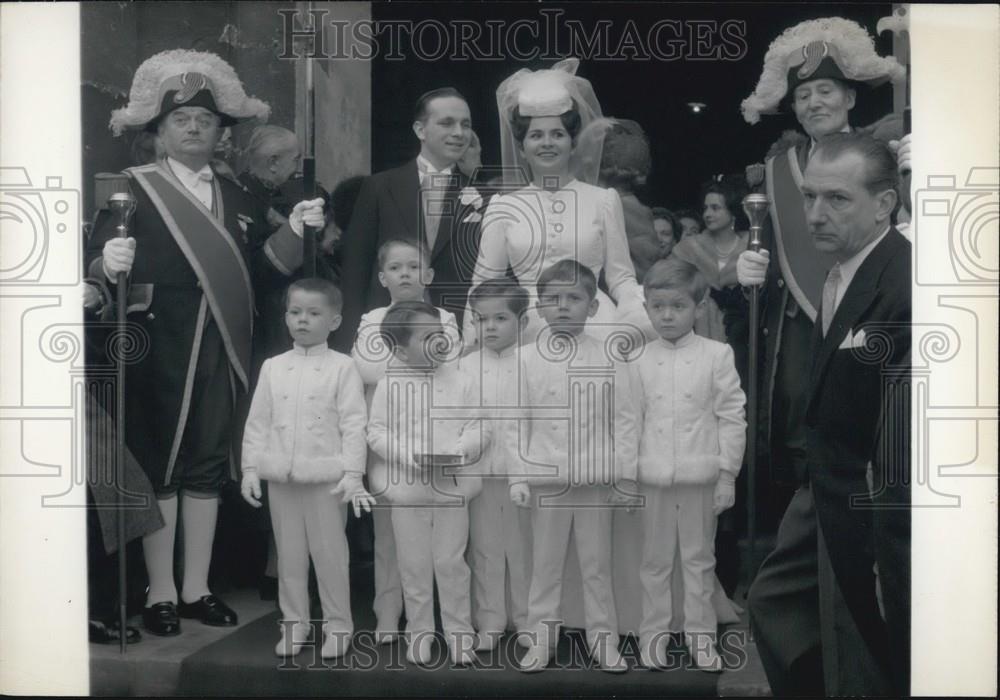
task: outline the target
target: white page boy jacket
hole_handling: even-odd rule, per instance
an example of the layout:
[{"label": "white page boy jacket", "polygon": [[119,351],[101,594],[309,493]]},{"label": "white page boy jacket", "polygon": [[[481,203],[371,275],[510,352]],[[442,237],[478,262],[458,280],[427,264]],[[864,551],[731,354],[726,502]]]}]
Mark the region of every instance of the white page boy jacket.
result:
[{"label": "white page boy jacket", "polygon": [[[372,400],[366,439],[374,454],[369,480],[373,495],[384,495],[393,503],[413,505],[428,504],[465,504],[482,491],[482,479],[468,467],[478,459],[491,438],[491,421],[475,417],[478,401],[473,382],[451,361],[430,372],[422,372],[390,366],[376,387]],[[408,466],[414,454],[464,454],[468,461],[458,467],[430,467],[414,470]]]},{"label": "white page boy jacket", "polygon": [[736,476],[739,472],[746,442],[745,397],[740,387],[732,350],[727,344],[702,337],[692,332],[673,343],[661,339],[650,343],[628,364],[641,432],[638,460],[638,476],[641,483],[656,486],[670,486],[676,484],[711,484],[718,479],[721,470]]},{"label": "white page boy jacket", "polygon": [[243,471],[257,470],[259,478],[281,482],[336,482],[347,472],[364,473],[366,456],[365,429],[367,415],[362,382],[351,358],[322,344],[308,349],[295,345],[293,349],[264,361],[253,397],[243,437],[242,466]]},{"label": "white page boy jacket", "polygon": [[[498,353],[486,348],[471,353],[460,360],[460,369],[472,382],[475,404],[486,410],[501,409],[506,413],[517,410],[518,402],[519,360],[521,348],[517,344]],[[519,472],[520,463],[517,459],[518,449],[518,418],[497,416],[492,419],[492,438],[490,444],[485,448],[479,461],[470,466],[470,471],[485,476],[508,477]]]},{"label": "white page boy jacket", "polygon": [[522,347],[522,370],[519,383],[520,403],[527,419],[519,422],[518,446],[523,475],[511,475],[510,484],[526,481],[529,485],[560,484],[571,486],[606,486],[636,478],[637,428],[628,372],[624,363],[616,360],[603,342],[584,332],[571,341],[569,347],[557,339],[546,340],[544,333],[536,344]]}]

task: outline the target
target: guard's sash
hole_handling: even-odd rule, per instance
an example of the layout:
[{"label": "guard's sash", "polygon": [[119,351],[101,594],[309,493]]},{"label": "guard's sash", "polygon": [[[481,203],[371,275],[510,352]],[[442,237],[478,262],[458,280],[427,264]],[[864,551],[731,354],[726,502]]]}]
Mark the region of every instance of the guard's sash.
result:
[{"label": "guard's sash", "polygon": [[827,273],[834,263],[833,257],[816,249],[809,233],[804,210],[804,202],[801,190],[802,176],[795,148],[789,148],[786,152],[766,159],[766,187],[771,196],[773,204],[770,209],[777,255],[783,279],[798,304],[807,314],[811,320],[815,322]]},{"label": "guard's sash", "polygon": [[[125,170],[146,192],[174,239],[197,276],[213,317],[219,329],[229,359],[235,373],[246,390],[248,386],[253,316],[253,292],[245,260],[235,241],[218,220],[180,183],[156,164],[130,168]],[[213,182],[216,201],[221,214],[221,190]]]}]

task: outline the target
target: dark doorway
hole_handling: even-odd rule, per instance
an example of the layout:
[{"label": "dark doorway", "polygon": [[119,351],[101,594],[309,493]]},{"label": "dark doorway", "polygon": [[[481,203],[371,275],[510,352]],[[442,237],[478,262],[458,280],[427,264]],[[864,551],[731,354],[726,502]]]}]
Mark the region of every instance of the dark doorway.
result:
[{"label": "dark doorway", "polygon": [[[782,30],[804,20],[838,15],[856,21],[873,33],[878,19],[891,14],[891,4],[857,5],[816,3],[686,4],[646,3],[393,3],[372,3],[372,19],[377,23],[379,52],[372,63],[372,172],[397,165],[416,154],[416,143],[411,130],[413,102],[424,91],[447,84],[458,88],[470,102],[475,128],[484,145],[483,163],[499,164],[496,87],[517,68],[549,67],[557,58],[576,55],[582,59],[579,74],[591,80],[605,115],[635,119],[646,129],[652,143],[654,171],[641,198],[648,204],[679,208],[694,206],[700,184],[720,172],[742,172],[746,165],[760,161],[782,131],[798,127],[792,115],[766,117],[754,127],[745,123],[739,111],[740,102],[755,89],[767,48]],[[854,124],[865,126],[891,111],[892,90],[884,86],[869,98],[861,97],[852,115]],[[665,19],[678,22],[661,35],[661,49],[684,54],[676,60],[640,59],[650,28]],[[476,24],[482,32],[477,42],[460,41],[463,23]],[[582,39],[597,38],[585,55],[570,53],[575,37],[578,50]],[[888,34],[875,42],[880,55],[891,53],[892,39]],[[706,109],[695,115],[688,107],[689,102],[705,103]],[[441,57],[434,55],[443,43],[447,49]],[[518,61],[517,54],[539,57]],[[668,36],[679,42],[665,47]],[[476,57],[473,44],[486,55]],[[502,38],[500,49],[490,38]],[[708,43],[697,45],[699,35]]]}]

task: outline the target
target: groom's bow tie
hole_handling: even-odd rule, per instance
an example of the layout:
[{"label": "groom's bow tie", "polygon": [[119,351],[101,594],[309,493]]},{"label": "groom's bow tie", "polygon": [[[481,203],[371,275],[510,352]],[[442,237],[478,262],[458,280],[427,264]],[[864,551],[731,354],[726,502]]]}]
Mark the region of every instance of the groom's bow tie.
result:
[{"label": "groom's bow tie", "polygon": [[203,181],[210,182],[214,179],[214,175],[209,165],[205,165],[197,174],[197,178]]}]

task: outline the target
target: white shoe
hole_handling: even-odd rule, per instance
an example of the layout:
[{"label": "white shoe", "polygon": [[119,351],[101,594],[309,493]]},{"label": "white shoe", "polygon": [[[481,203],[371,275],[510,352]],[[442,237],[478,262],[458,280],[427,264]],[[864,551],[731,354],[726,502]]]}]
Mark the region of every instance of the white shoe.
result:
[{"label": "white shoe", "polygon": [[700,670],[708,672],[717,673],[723,670],[722,660],[717,652],[713,635],[704,634],[694,637],[686,633],[685,640],[688,650],[696,667]]},{"label": "white shoe", "polygon": [[431,633],[418,633],[410,635],[406,656],[407,661],[413,664],[422,665],[426,666],[430,664],[432,655],[432,644],[434,635]]},{"label": "white shoe", "polygon": [[617,649],[617,635],[613,636],[596,644],[592,649],[592,655],[597,662],[600,670],[611,673],[623,673],[628,671],[628,666],[626,661]]},{"label": "white shoe", "polygon": [[523,648],[528,649],[533,645],[533,642],[530,635],[527,633],[519,630],[516,635],[517,644]]},{"label": "white shoe", "polygon": [[374,639],[376,644],[383,645],[391,644],[397,640],[399,636],[398,627],[398,618],[396,624],[387,624],[378,618],[374,632]]},{"label": "white shoe", "polygon": [[502,631],[488,630],[478,632],[475,647],[475,652],[481,652],[490,651],[496,648],[503,633]]},{"label": "white shoe", "polygon": [[545,645],[531,644],[522,658],[519,663],[519,670],[528,673],[539,672],[545,669],[549,663],[549,650]]},{"label": "white shoe", "polygon": [[648,638],[641,638],[639,644],[639,650],[640,662],[643,667],[650,669],[661,669],[666,667],[666,645],[667,637],[664,635],[655,635],[647,639]]},{"label": "white shoe", "polygon": [[324,632],[325,637],[320,656],[324,659],[330,659],[342,657],[350,649],[351,643],[351,635],[347,634],[342,631],[334,631],[330,632]]},{"label": "white shoe", "polygon": [[281,624],[281,637],[275,648],[275,654],[280,657],[285,658],[292,657],[296,655],[308,644],[310,628],[310,624],[296,623],[292,627],[291,633],[288,632],[288,625]]}]

